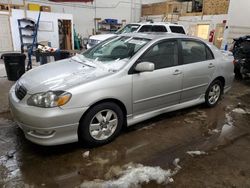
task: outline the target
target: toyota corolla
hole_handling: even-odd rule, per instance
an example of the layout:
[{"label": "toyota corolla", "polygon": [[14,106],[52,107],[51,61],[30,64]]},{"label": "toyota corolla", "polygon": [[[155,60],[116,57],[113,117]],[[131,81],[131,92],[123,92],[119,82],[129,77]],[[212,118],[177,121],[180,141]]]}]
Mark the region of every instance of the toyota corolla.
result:
[{"label": "toyota corolla", "polygon": [[21,77],[9,92],[10,108],[14,118],[22,130],[28,140],[41,145],[56,145],[79,141],[86,145],[95,146],[105,144],[113,140],[120,133],[122,126],[130,126],[163,113],[204,103],[210,107],[215,106],[223,93],[230,89],[234,76],[233,58],[230,53],[223,53],[215,47],[199,39],[178,34],[146,34],[132,33],[114,37],[102,42],[83,53],[68,59],[46,64],[29,71]]}]

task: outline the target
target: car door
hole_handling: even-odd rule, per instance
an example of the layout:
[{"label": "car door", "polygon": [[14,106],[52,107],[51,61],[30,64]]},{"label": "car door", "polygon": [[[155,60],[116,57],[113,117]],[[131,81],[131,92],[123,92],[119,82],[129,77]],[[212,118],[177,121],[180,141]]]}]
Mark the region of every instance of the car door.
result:
[{"label": "car door", "polygon": [[163,108],[167,106],[178,104],[180,100],[180,96],[182,79],[181,71],[179,71],[178,66],[178,44],[176,40],[164,40],[153,45],[139,58],[134,66],[138,63],[143,62],[151,62],[155,64],[155,70],[151,72],[133,73],[133,114],[136,115],[142,114],[151,111]]},{"label": "car door", "polygon": [[183,73],[183,78],[181,98],[181,103],[198,98],[205,93],[212,78],[215,71],[216,65],[212,52],[206,44],[200,41],[193,39],[181,39],[180,43],[182,50],[181,56],[182,58],[182,64],[181,69]]}]

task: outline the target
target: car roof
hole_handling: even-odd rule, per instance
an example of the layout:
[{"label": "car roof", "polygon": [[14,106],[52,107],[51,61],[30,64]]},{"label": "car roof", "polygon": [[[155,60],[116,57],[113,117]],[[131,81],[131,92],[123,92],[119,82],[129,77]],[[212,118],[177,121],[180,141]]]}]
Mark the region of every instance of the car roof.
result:
[{"label": "car roof", "polygon": [[[136,33],[127,33],[119,35],[121,36],[125,36],[134,37],[150,39],[151,40],[163,38],[187,38],[194,39],[194,37],[191,37],[184,34],[173,33],[159,32],[150,32],[138,33],[134,32]],[[198,39],[197,37],[196,39]]]},{"label": "car roof", "polygon": [[183,26],[178,24],[167,22],[140,22],[136,23],[131,23],[127,25],[158,25],[173,26],[179,26],[183,27]]}]

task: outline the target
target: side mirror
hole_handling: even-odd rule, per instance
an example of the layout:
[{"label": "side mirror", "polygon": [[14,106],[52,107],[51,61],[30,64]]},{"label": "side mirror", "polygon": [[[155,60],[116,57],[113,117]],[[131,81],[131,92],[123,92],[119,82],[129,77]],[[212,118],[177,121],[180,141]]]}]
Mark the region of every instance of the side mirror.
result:
[{"label": "side mirror", "polygon": [[154,71],[155,67],[154,63],[146,62],[140,62],[142,63],[138,63],[135,68],[136,71],[141,72],[150,72]]}]

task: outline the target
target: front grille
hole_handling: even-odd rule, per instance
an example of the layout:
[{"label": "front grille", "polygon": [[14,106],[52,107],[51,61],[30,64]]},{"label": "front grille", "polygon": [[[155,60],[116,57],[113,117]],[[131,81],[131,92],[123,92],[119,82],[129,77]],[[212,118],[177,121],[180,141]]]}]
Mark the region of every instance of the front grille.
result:
[{"label": "front grille", "polygon": [[22,100],[25,96],[27,93],[27,92],[26,88],[18,83],[17,83],[15,87],[15,91],[16,97],[20,100]]}]

